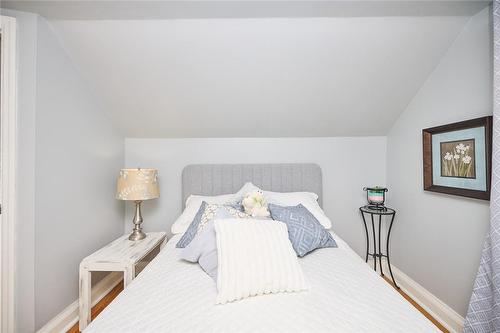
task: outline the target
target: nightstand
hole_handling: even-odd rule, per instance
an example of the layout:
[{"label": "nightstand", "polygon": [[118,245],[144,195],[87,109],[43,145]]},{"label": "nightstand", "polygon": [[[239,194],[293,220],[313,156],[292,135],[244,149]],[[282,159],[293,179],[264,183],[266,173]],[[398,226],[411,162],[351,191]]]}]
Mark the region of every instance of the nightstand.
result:
[{"label": "nightstand", "polygon": [[79,292],[79,325],[80,331],[84,331],[91,319],[91,272],[96,271],[120,271],[124,273],[124,288],[126,288],[135,277],[137,271],[145,266],[148,259],[151,260],[151,256],[162,248],[166,239],[166,232],[152,232],[147,234],[147,237],[138,241],[130,241],[127,235],[121,237],[92,254],[83,259],[80,265]]}]

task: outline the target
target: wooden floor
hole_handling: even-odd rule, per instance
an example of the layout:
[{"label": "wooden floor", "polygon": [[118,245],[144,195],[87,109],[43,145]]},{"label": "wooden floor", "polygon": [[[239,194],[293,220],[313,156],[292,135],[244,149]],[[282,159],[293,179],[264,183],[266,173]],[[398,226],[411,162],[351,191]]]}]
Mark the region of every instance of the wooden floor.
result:
[{"label": "wooden floor", "polygon": [[[100,301],[92,308],[91,312],[91,316],[92,320],[118,295],[123,289],[123,281],[114,288]],[[400,289],[398,291],[402,296],[404,298],[435,325],[438,329],[446,333],[450,332],[434,318],[412,299]],[[79,333],[79,327],[77,322],[67,333]],[[386,277],[383,278],[394,287],[392,281]]]},{"label": "wooden floor", "polygon": [[[111,303],[118,294],[124,289],[123,285],[123,281],[116,285],[105,297],[104,297],[92,308],[91,313],[91,319],[93,320],[101,313],[104,308]],[[79,333],[79,323],[77,323],[67,332],[70,333]]]},{"label": "wooden floor", "polygon": [[[402,296],[404,298],[435,325],[438,329],[442,331],[442,332],[449,333],[449,331],[433,317],[418,304],[409,296],[400,289],[395,288]],[[390,285],[394,287],[394,285],[390,279],[385,276],[384,277],[384,278]]]}]

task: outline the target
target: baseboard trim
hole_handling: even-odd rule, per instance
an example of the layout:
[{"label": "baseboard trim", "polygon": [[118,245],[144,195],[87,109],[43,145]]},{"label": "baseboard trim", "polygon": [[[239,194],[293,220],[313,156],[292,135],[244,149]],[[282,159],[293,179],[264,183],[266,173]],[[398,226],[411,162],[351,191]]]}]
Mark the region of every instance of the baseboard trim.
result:
[{"label": "baseboard trim", "polygon": [[[60,313],[43,326],[37,333],[57,333],[66,332],[79,321],[79,302],[77,299],[67,307]],[[105,277],[92,288],[92,307],[96,304],[114,288],[123,278],[123,274],[119,272],[112,272]]]},{"label": "baseboard trim", "polygon": [[[430,292],[399,269],[393,265],[391,265],[394,276],[397,283],[401,289],[447,329],[451,332],[463,332],[464,321],[465,319],[450,307]],[[384,272],[387,273],[389,272],[386,262],[384,260]]]}]

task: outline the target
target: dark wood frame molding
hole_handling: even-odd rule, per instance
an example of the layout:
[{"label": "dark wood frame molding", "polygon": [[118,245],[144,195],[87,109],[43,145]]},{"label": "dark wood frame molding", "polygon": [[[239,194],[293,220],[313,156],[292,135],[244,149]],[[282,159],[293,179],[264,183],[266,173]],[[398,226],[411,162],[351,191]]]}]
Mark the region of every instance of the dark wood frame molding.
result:
[{"label": "dark wood frame molding", "polygon": [[[486,200],[490,200],[491,182],[492,150],[492,138],[493,116],[488,116],[455,123],[429,128],[422,130],[423,146],[423,176],[424,190],[479,199]],[[432,135],[447,132],[472,128],[477,127],[485,127],[486,171],[486,191],[482,191],[435,185],[433,183],[432,160]]]}]

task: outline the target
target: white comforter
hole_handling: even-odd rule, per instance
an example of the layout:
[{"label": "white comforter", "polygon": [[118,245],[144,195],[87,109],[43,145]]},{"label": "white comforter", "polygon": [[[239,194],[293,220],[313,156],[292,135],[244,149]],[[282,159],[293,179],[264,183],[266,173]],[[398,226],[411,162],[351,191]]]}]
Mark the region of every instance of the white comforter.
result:
[{"label": "white comforter", "polygon": [[180,260],[175,245],[180,236],[173,237],[155,259],[89,326],[85,332],[137,332],[142,333],[153,332],[334,332],[437,332],[436,327],[415,309],[355,254],[342,240],[335,236],[339,248],[320,249],[299,260],[311,289],[305,292],[277,294],[258,296],[223,305],[215,305],[216,295],[216,284],[197,264],[191,264]]}]

